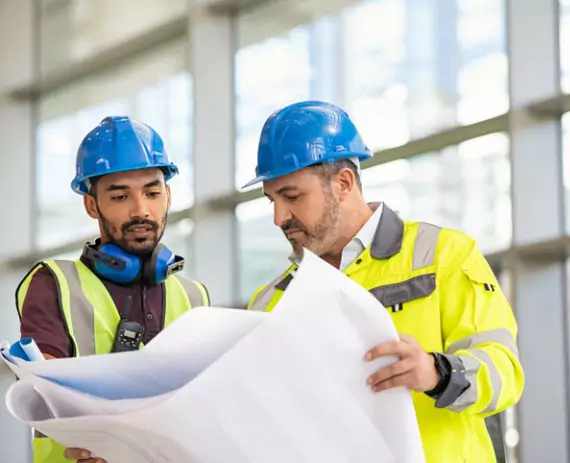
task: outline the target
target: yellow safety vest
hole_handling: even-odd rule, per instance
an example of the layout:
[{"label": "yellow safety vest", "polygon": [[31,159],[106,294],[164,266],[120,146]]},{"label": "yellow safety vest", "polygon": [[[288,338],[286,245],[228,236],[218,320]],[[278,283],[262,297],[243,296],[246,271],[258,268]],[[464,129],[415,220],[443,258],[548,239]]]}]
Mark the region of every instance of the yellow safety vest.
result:
[{"label": "yellow safety vest", "polygon": [[[73,345],[75,356],[102,354],[111,352],[117,326],[120,320],[119,312],[110,294],[100,279],[81,261],[51,260],[38,263],[26,276],[19,286],[16,295],[17,308],[21,316],[24,303],[33,275],[42,267],[49,269],[57,283],[59,302],[66,329]],[[164,327],[193,307],[208,306],[210,302],[206,288],[200,283],[178,275],[167,278],[163,284],[164,292]],[[64,456],[65,446],[35,431],[33,442],[33,463],[70,463]]]},{"label": "yellow safety vest", "polygon": [[[524,373],[519,361],[516,343],[517,327],[512,310],[484,256],[477,248],[474,240],[462,233],[420,222],[403,221],[385,205],[372,244],[343,273],[369,291],[384,305],[391,315],[398,332],[413,336],[427,352],[443,352],[454,359],[460,358],[464,366],[463,374],[469,382],[469,388],[451,403],[443,405],[443,396],[436,401],[423,393],[412,393],[427,463],[485,463],[497,461],[485,422],[485,418],[504,410],[519,401],[524,385]],[[293,266],[271,283],[258,289],[252,297],[248,306],[250,310],[272,311],[293,277]]]}]

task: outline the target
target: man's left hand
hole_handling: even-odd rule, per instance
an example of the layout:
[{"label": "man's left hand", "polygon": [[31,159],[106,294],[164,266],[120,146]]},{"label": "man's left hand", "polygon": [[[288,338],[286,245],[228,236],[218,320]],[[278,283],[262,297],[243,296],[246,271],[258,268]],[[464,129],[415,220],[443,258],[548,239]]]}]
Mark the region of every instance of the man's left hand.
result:
[{"label": "man's left hand", "polygon": [[425,392],[435,388],[440,378],[435,366],[434,357],[425,351],[411,335],[400,334],[400,340],[385,342],[371,349],[365,357],[368,362],[380,357],[387,356],[397,356],[399,360],[375,373],[368,378],[367,384],[376,392],[395,387],[403,386],[418,392]]}]

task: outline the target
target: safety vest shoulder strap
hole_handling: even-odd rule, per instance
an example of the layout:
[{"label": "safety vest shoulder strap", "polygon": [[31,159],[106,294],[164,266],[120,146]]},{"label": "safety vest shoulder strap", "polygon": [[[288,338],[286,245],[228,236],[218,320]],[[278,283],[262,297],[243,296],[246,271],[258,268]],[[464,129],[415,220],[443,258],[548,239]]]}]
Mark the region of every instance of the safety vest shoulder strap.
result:
[{"label": "safety vest shoulder strap", "polygon": [[417,231],[414,246],[412,262],[412,271],[427,267],[434,264],[438,240],[441,229],[440,227],[424,222],[419,222],[417,226]]},{"label": "safety vest shoulder strap", "polygon": [[73,261],[55,261],[64,270],[70,290],[70,301],[73,326],[80,355],[106,354],[111,352],[117,326],[120,321],[120,315],[114,300],[102,281],[92,270],[79,260]]},{"label": "safety vest shoulder strap", "polygon": [[186,294],[189,299],[191,307],[206,306],[210,306],[210,301],[209,294],[206,287],[202,283],[188,278],[181,275],[177,275],[167,279],[167,283],[170,280],[178,281],[184,290]]},{"label": "safety vest shoulder strap", "polygon": [[178,317],[191,308],[210,305],[210,301],[208,292],[205,286],[199,282],[190,279],[180,275],[168,277],[164,284],[165,294],[164,298],[165,304],[165,310],[164,325],[167,326]]},{"label": "safety vest shoulder strap", "polygon": [[[57,260],[43,262],[52,272],[58,285],[59,301],[69,333],[75,347],[75,356],[93,355],[101,352],[96,343],[96,334],[101,331],[98,325],[102,319],[106,321],[105,325],[116,325],[119,319],[115,304],[112,298],[102,282],[93,274],[91,270],[80,261]],[[99,316],[95,316],[96,309]]]},{"label": "safety vest shoulder strap", "polygon": [[[30,270],[18,287],[16,293],[16,300],[18,311],[21,317],[25,299],[33,277],[39,269],[44,268],[48,269],[53,277],[56,285],[59,306],[66,331],[70,339],[72,346],[72,355],[77,356],[81,354],[86,356],[91,349],[77,345],[75,332],[77,331],[82,339],[85,339],[86,329],[84,325],[78,321],[84,320],[88,317],[74,316],[74,313],[85,313],[86,302],[83,297],[80,280],[74,262],[70,261],[63,261],[47,260],[38,263]],[[92,329],[87,338],[93,338],[93,331]]]}]

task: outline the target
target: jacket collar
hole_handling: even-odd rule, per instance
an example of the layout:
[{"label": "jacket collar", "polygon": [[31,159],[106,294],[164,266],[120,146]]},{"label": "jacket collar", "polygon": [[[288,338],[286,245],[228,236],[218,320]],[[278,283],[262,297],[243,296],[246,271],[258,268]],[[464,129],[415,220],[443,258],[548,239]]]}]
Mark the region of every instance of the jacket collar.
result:
[{"label": "jacket collar", "polygon": [[370,252],[372,256],[377,259],[381,259],[390,257],[400,252],[401,248],[404,229],[404,222],[397,214],[384,203],[382,215],[371,245]]}]

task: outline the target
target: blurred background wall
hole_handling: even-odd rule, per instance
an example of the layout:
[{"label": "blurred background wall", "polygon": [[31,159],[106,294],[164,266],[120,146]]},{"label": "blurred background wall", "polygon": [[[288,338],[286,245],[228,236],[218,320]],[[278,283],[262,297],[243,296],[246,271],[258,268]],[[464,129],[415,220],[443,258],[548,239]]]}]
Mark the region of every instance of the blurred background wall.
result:
[{"label": "blurred background wall", "polygon": [[[264,120],[273,110],[300,99],[325,99],[346,108],[376,154],[364,167],[363,182],[367,199],[385,201],[405,218],[430,221],[474,235],[491,262],[513,304],[519,323],[519,346],[528,380],[521,404],[500,416],[507,462],[569,462],[569,373],[567,275],[570,169],[568,139],[570,92],[570,0],[0,0],[0,289],[0,340],[19,337],[14,290],[33,262],[46,258],[77,258],[85,241],[97,235],[96,224],[85,215],[81,199],[70,190],[76,151],[81,138],[106,115],[127,114],[148,123],[162,135],[182,174],[173,180],[173,204],[165,243],[188,260],[185,272],[206,283],[217,305],[244,306],[253,290],[286,267],[289,245],[272,222],[272,208],[259,189],[239,189],[254,173],[257,139]],[[12,420],[0,404],[0,462],[29,463],[30,432]],[[2,395],[12,379],[5,377],[0,383]]]}]

